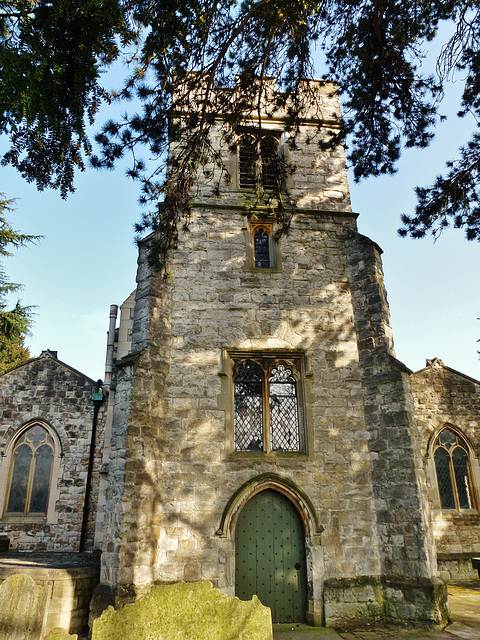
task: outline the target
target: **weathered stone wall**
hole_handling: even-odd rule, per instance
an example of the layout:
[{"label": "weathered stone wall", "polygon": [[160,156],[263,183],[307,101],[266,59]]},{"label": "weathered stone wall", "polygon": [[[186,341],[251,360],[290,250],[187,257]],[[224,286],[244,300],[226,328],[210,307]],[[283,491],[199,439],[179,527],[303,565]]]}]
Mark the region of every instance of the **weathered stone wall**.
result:
[{"label": "weathered stone wall", "polygon": [[[121,547],[119,556],[104,554],[105,577],[114,575],[110,561],[119,563],[116,577],[121,584],[141,584],[157,580],[208,579],[228,593],[233,593],[233,539],[214,536],[223,511],[234,491],[254,477],[271,471],[291,479],[313,500],[325,533],[321,541],[326,546],[324,576],[351,574],[352,564],[361,575],[379,572],[367,447],[363,421],[363,405],[349,288],[345,276],[344,231],[354,223],[354,217],[317,213],[296,216],[289,236],[281,241],[282,272],[271,275],[243,271],[245,248],[243,215],[226,210],[199,209],[172,262],[169,280],[152,277],[146,269],[147,280],[162,289],[160,297],[150,295],[151,312],[148,345],[136,361],[126,447],[119,447],[111,472],[117,474],[125,459],[125,493],[113,499],[122,531],[122,542],[112,539],[106,550]],[[222,354],[225,347],[249,349],[291,349],[307,351],[312,375],[308,381],[312,420],[310,454],[226,454],[226,421],[229,399],[222,384]],[[329,245],[328,257],[321,253]],[[109,485],[120,487],[119,480]]]},{"label": "weathered stone wall", "polygon": [[88,627],[89,606],[93,590],[99,579],[98,557],[89,558],[84,556],[61,554],[14,554],[0,558],[0,584],[9,577],[20,574],[29,576],[38,586],[49,587],[50,594],[48,600],[45,630],[45,634],[58,627],[62,627],[71,633],[81,634],[82,639],[87,636]]},{"label": "weathered stone wall", "polygon": [[364,392],[367,429],[370,435],[369,446],[372,456],[373,483],[377,506],[376,517],[382,539],[383,571],[386,575],[397,574],[413,577],[432,576],[436,570],[432,549],[433,540],[429,536],[429,515],[426,497],[426,483],[414,423],[412,398],[406,368],[395,359],[379,247],[367,238],[352,234],[348,242],[356,325]]},{"label": "weathered stone wall", "polygon": [[[234,593],[234,539],[236,494],[246,487],[279,485],[296,496],[306,496],[319,527],[305,517],[310,622],[321,622],[324,608],[329,625],[349,619],[380,617],[438,622],[441,615],[436,583],[432,579],[435,569],[426,529],[423,469],[415,453],[411,395],[406,376],[394,357],[379,252],[356,233],[356,216],[350,212],[348,186],[342,150],[321,155],[316,144],[290,149],[289,161],[296,167],[291,187],[298,204],[289,232],[278,241],[278,268],[267,272],[252,269],[246,259],[249,229],[247,205],[252,201],[230,181],[219,193],[211,187],[209,174],[200,176],[188,232],[182,232],[164,278],[147,265],[148,241],[140,252],[132,351],[136,354],[122,365],[116,388],[120,396],[112,431],[111,490],[102,564],[102,589],[109,587],[118,605],[153,582],[208,579],[229,595]],[[303,354],[307,363],[303,382],[307,447],[303,453],[232,451],[233,382],[229,350]],[[259,218],[275,211],[260,201],[254,211]],[[415,589],[426,597],[411,599]],[[235,168],[236,158],[225,158]]]},{"label": "weathered stone wall", "polygon": [[[288,175],[285,181],[284,206],[293,203],[300,209],[304,208],[336,212],[351,212],[350,195],[343,147],[339,146],[334,149],[320,151],[320,144],[329,140],[328,130],[334,132],[340,128],[340,106],[335,84],[328,82],[318,81],[311,86],[315,88],[315,101],[307,107],[305,115],[306,121],[293,140],[290,134],[284,132],[280,138],[280,154],[284,161]],[[245,209],[254,206],[259,209],[267,202],[273,209],[278,202],[239,187],[239,157],[237,152],[231,153],[231,139],[227,138],[231,130],[218,120],[212,127],[210,137],[213,147],[218,150],[217,163],[209,162],[202,167],[196,184],[192,192],[197,204],[206,204]],[[285,113],[279,111],[262,118],[262,131],[281,133],[284,128]],[[319,129],[315,118],[318,114],[317,108],[321,114],[324,127]],[[247,120],[246,126],[254,124]]]},{"label": "weathered stone wall", "polygon": [[[411,448],[404,375],[392,357],[388,325],[383,327],[384,344],[376,342],[377,359],[386,371],[382,380],[368,373],[379,398],[379,386],[391,413],[380,424],[371,418],[371,430],[377,432],[373,454],[369,431],[365,427],[364,400],[346,258],[345,231],[353,227],[353,218],[312,212],[296,216],[290,234],[281,241],[282,272],[275,274],[248,273],[243,270],[245,247],[242,216],[233,216],[231,211],[199,209],[174,259],[168,280],[150,275],[144,254],[140,261],[138,302],[151,308],[150,321],[136,335],[140,344],[147,345],[134,362],[122,368],[116,390],[127,394],[134,371],[131,398],[120,405],[123,416],[115,425],[119,445],[112,463],[109,503],[116,509],[103,559],[102,580],[138,589],[152,581],[208,579],[231,595],[234,589],[234,553],[232,536],[215,536],[223,510],[236,489],[259,475],[273,472],[291,480],[311,498],[325,532],[321,536],[322,560],[312,541],[309,552],[313,558],[309,578],[313,612],[320,610],[323,583],[331,593],[336,577],[349,577],[348,588],[355,591],[355,604],[333,596],[325,609],[330,623],[349,617],[383,614],[384,599],[370,603],[375,584],[362,578],[386,573],[406,576],[403,586],[416,578],[428,579],[433,573],[423,521],[423,505],[416,484],[416,463],[404,453]],[[299,349],[308,352],[311,376],[308,380],[311,439],[309,455],[249,453],[229,456],[225,451],[229,399],[222,374],[222,350],[226,347],[252,349]],[[382,431],[397,444],[387,471],[374,488],[371,475],[381,469],[387,453],[381,446]],[[416,611],[400,602],[392,617],[415,617]],[[394,475],[398,480],[389,488],[386,477]],[[396,593],[401,589],[398,583],[386,586]],[[383,349],[385,364],[377,354]],[[393,513],[403,514],[397,523]]]},{"label": "weathered stone wall", "polygon": [[[78,550],[81,532],[87,473],[92,429],[93,405],[91,398],[95,382],[56,359],[56,352],[44,351],[41,356],[4,374],[0,379],[0,503],[1,507],[0,532],[9,536],[11,548],[24,551],[37,550],[59,551]],[[8,454],[19,430],[25,425],[37,421],[50,427],[54,435],[55,445],[54,463],[47,516],[10,516],[5,514],[5,496],[8,486],[11,460]],[[104,412],[101,408],[97,428],[97,440],[86,543],[86,550],[91,549],[93,542],[94,519],[98,497],[98,474],[101,461],[101,443],[103,439]]]},{"label": "weathered stone wall", "polygon": [[[439,563],[440,575],[447,580],[458,580],[478,577],[476,572],[471,566],[471,557],[480,555],[480,516],[477,512],[480,508],[480,469],[478,460],[480,453],[480,383],[444,365],[438,358],[428,361],[425,368],[410,375],[415,401],[415,416],[419,434],[419,444],[428,480],[428,492],[432,510],[432,522]],[[431,447],[439,431],[446,425],[450,425],[463,434],[470,446],[470,470],[472,478],[476,510],[471,511],[441,510],[435,469]]]}]

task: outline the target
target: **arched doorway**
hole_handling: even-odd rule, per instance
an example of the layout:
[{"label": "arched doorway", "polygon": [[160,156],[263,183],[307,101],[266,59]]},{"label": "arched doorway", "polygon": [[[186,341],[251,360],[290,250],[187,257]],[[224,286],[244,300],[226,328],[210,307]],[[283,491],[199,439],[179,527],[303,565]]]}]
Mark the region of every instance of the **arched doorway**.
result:
[{"label": "arched doorway", "polygon": [[300,515],[290,500],[277,491],[267,489],[255,495],[249,500],[239,514],[235,530],[235,583],[236,595],[241,599],[248,600],[256,593],[262,603],[271,608],[273,622],[304,622],[306,617],[307,601],[305,547],[305,532]]}]

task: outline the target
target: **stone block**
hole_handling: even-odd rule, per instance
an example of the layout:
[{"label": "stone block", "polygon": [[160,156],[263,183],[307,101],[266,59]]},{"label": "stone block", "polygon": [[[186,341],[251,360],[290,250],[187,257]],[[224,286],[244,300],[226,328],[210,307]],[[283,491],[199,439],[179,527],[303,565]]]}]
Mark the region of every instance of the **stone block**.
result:
[{"label": "stone block", "polygon": [[273,640],[273,635],[270,609],[262,605],[255,595],[251,601],[244,602],[235,597],[230,597],[213,588],[211,582],[202,582],[190,583],[180,582],[175,584],[154,586],[149,594],[117,611],[110,607],[93,623],[92,640],[115,640],[122,637],[131,640],[204,640],[226,640],[232,638],[239,640]]},{"label": "stone block", "polygon": [[47,613],[47,607],[51,590],[49,586],[41,587],[36,585],[31,577],[19,573],[6,579],[0,586],[0,639],[5,640],[42,640],[45,628]]}]

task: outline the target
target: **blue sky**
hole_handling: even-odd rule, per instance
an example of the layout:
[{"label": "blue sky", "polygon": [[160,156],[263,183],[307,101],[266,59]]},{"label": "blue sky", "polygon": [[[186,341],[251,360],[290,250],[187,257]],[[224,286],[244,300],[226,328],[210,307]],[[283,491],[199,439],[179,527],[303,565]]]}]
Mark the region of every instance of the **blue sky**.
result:
[{"label": "blue sky", "polygon": [[[37,192],[35,186],[26,183],[12,168],[0,168],[0,190],[9,198],[17,198],[16,211],[9,218],[13,226],[24,233],[45,235],[38,245],[21,249],[5,261],[5,267],[12,281],[23,283],[21,303],[36,305],[35,325],[27,342],[34,357],[47,348],[58,351],[59,358],[95,379],[103,378],[109,307],[111,303],[119,304],[135,289],[136,251],[133,241],[133,225],[139,218],[138,185],[126,178],[122,167],[113,172],[89,169],[76,178],[76,192],[65,201],[54,191]],[[480,336],[479,264],[480,246],[465,239],[462,230],[448,230],[434,243],[430,237],[422,240],[400,239],[396,232],[402,212],[412,212],[415,200],[413,186],[429,184],[438,172],[443,171],[445,161],[455,156],[459,145],[468,139],[474,123],[452,117],[438,126],[436,141],[426,150],[409,150],[404,153],[395,176],[368,179],[357,185],[350,183],[353,209],[360,214],[358,224],[360,232],[372,238],[382,247],[386,285],[391,311],[397,357],[413,370],[424,367],[426,358],[440,357],[447,365],[479,380],[480,372],[476,341]],[[451,85],[443,112],[456,113],[461,85],[459,81]]]}]

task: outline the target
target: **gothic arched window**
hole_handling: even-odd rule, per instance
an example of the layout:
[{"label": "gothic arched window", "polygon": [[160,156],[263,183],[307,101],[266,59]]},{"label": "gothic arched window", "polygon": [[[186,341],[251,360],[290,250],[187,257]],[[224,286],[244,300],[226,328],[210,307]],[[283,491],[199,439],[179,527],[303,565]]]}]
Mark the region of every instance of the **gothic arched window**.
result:
[{"label": "gothic arched window", "polygon": [[433,447],[433,453],[441,506],[442,509],[449,509],[466,510],[475,508],[469,465],[469,455],[467,443],[455,432],[449,428],[445,428],[439,434],[435,440]]},{"label": "gothic arched window", "polygon": [[304,451],[304,435],[301,429],[297,384],[294,372],[298,373],[292,364],[277,363],[266,356],[257,361],[245,360],[237,363],[234,370],[234,451],[283,451],[300,452]]},{"label": "gothic arched window", "polygon": [[270,235],[263,228],[259,228],[254,235],[254,248],[255,268],[271,268],[270,243]]},{"label": "gothic arched window", "polygon": [[39,424],[35,424],[22,433],[13,447],[10,470],[10,478],[6,502],[6,514],[37,515],[46,514],[47,510],[54,455],[54,442],[47,430]]}]

